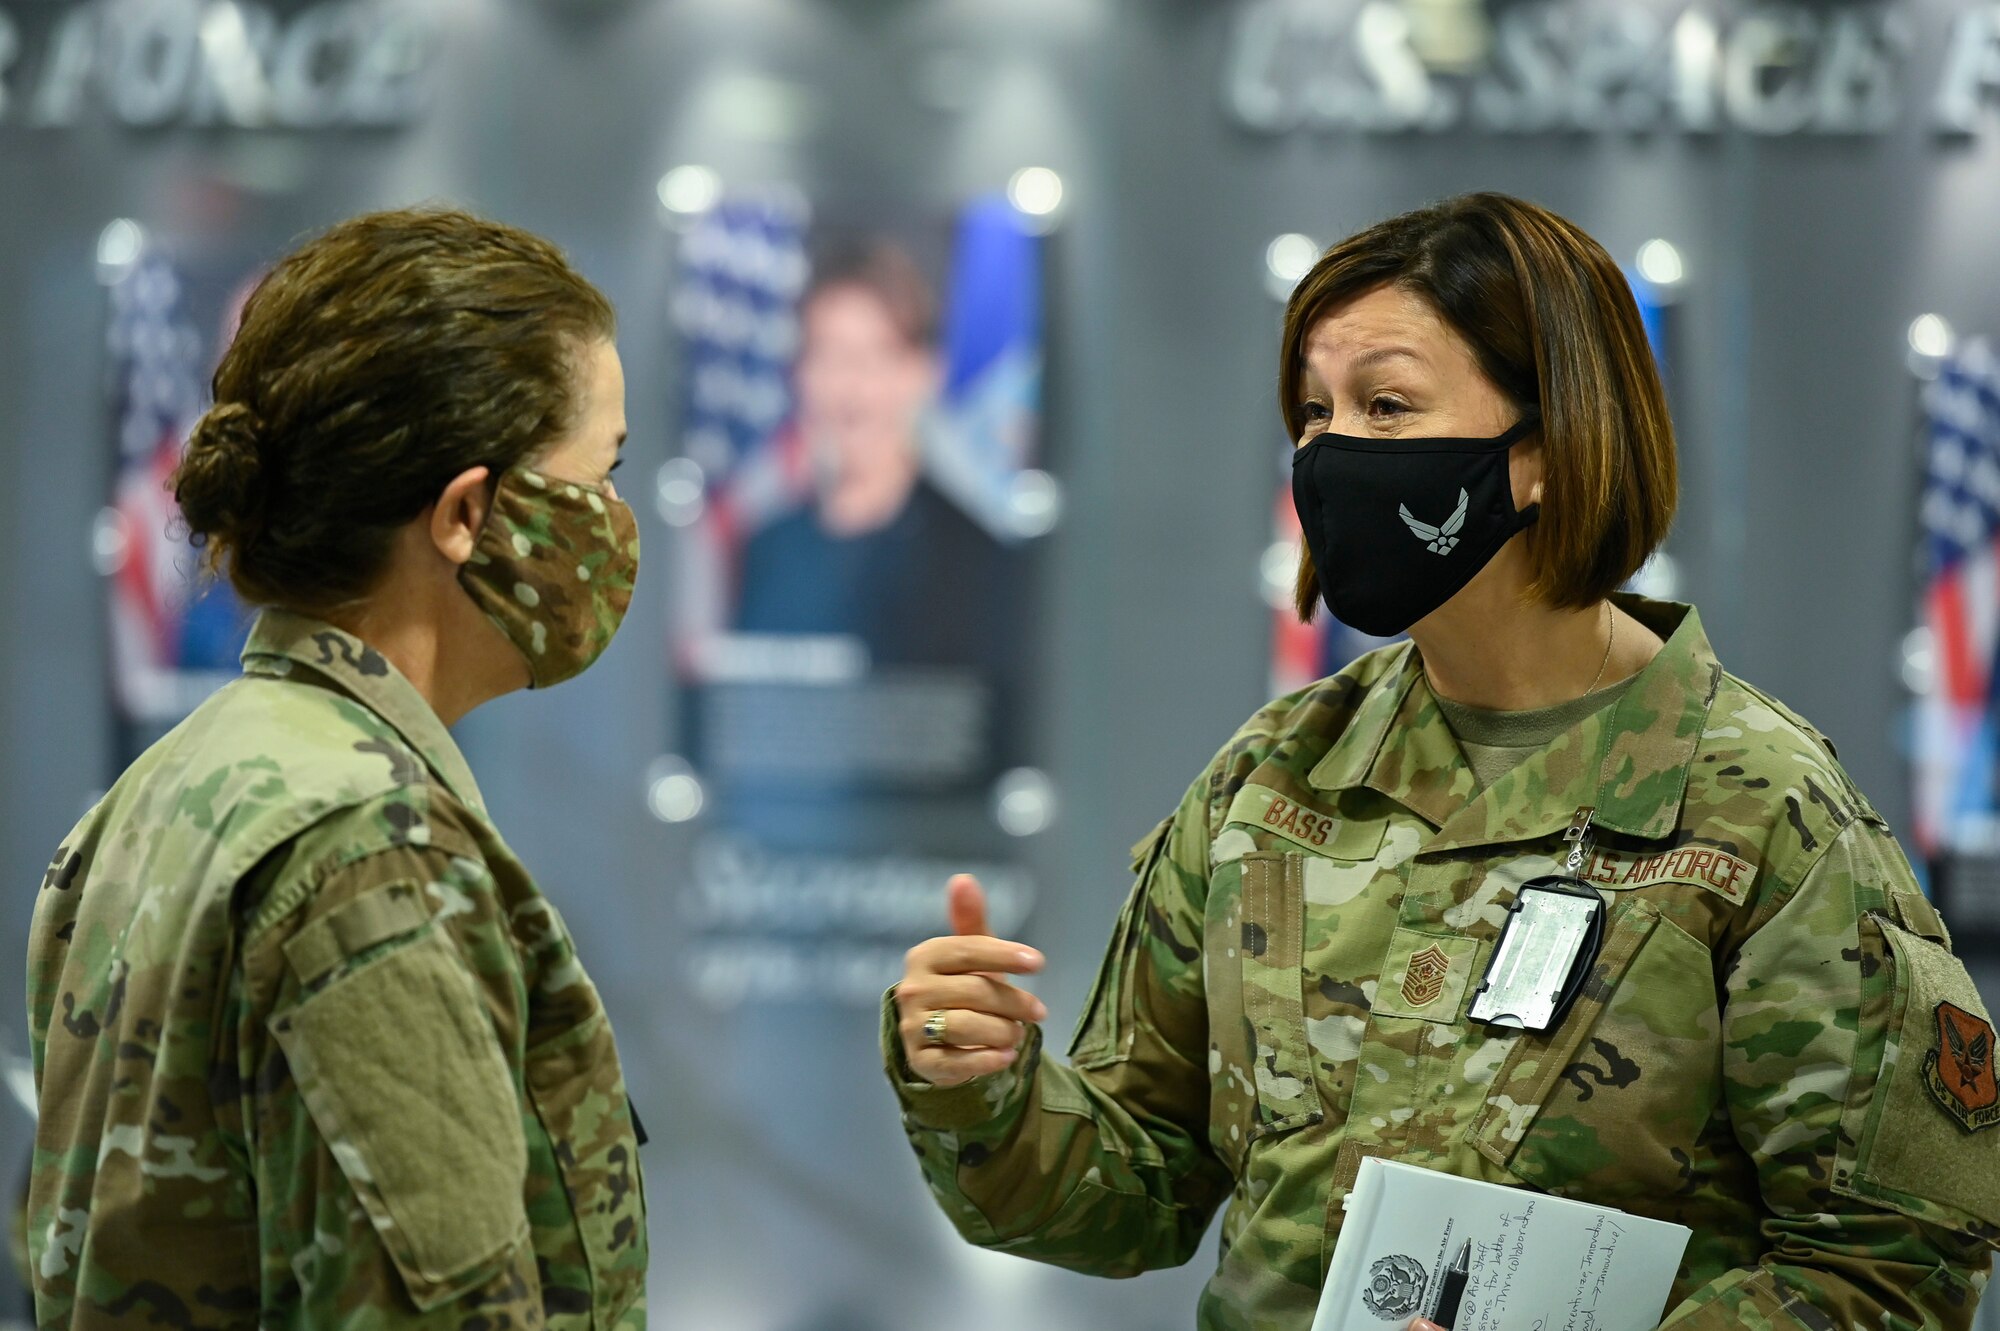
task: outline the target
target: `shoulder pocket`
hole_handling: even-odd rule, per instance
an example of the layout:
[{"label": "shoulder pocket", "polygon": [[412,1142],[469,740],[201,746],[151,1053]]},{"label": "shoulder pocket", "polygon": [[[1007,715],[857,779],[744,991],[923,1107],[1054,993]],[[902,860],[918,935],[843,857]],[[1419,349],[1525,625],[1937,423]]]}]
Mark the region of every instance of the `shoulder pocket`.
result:
[{"label": "shoulder pocket", "polygon": [[[1945,946],[1906,928],[1883,913],[1870,912],[1858,922],[1864,988],[1855,1065],[1842,1118],[1842,1143],[1852,1143],[1835,1170],[1835,1190],[1922,1220],[1991,1237],[2000,1231],[2000,1087],[1995,1080],[1995,1039],[1991,1019],[1962,964]],[[1897,894],[1891,898],[1899,917],[1917,925],[1934,916]]]},{"label": "shoulder pocket", "polygon": [[1109,947],[1087,997],[1069,1051],[1072,1063],[1081,1068],[1105,1067],[1129,1058],[1132,1029],[1129,980],[1135,952],[1142,934],[1147,897],[1147,885],[1165,849],[1174,819],[1164,820],[1132,849],[1132,868],[1136,879],[1117,919]]},{"label": "shoulder pocket", "polygon": [[[287,954],[303,979],[334,977],[269,1023],[314,1124],[359,1199],[418,1308],[429,1310],[484,1283],[529,1232],[525,1209],[526,1149],[520,1097],[472,979],[446,935],[427,924],[407,941],[375,951],[345,973],[335,973],[345,950],[306,941],[314,926],[302,931]],[[399,908],[379,900],[385,888],[317,921],[338,935],[343,916],[355,927],[347,944],[378,945],[380,929],[400,918]]]}]

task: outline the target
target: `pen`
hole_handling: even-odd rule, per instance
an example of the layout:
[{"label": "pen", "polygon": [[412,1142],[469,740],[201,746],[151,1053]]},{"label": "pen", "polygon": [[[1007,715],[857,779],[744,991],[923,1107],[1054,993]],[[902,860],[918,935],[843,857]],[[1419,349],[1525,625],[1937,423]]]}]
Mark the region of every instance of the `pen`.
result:
[{"label": "pen", "polygon": [[1466,1240],[1451,1266],[1443,1274],[1436,1305],[1429,1320],[1448,1331],[1452,1331],[1469,1276],[1470,1241]]}]

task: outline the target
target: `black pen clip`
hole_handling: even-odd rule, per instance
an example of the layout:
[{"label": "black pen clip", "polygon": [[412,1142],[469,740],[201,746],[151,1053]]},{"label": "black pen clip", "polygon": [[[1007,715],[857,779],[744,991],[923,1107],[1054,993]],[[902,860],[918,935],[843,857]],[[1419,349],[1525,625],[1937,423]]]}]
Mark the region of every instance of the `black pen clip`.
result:
[{"label": "black pen clip", "polygon": [[1469,1239],[1463,1243],[1455,1260],[1442,1274],[1435,1304],[1429,1315],[1429,1320],[1448,1331],[1453,1330],[1469,1277],[1471,1244]]}]

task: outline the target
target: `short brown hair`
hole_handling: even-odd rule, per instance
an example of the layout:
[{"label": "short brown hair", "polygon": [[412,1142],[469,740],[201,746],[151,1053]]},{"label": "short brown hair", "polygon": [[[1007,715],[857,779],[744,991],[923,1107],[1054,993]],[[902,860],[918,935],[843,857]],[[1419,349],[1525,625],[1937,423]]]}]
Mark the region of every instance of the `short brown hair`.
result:
[{"label": "short brown hair", "polygon": [[931,283],[909,251],[894,242],[879,238],[844,238],[815,259],[811,280],[800,303],[802,309],[821,293],[838,289],[858,289],[875,298],[909,347],[926,348],[938,342],[939,306]]},{"label": "short brown hair", "polygon": [[172,484],[177,503],[213,570],[225,571],[245,600],[311,612],[332,610],[365,596],[382,573],[395,529],[417,517],[456,475],[483,464],[497,477],[570,429],[577,411],[579,355],[586,346],[616,333],[613,307],[550,243],[523,231],[452,209],[380,212],[342,222],[286,256],[258,283],[244,307],[241,324],[213,379],[214,405],[196,426]]},{"label": "short brown hair", "polygon": [[[1621,271],[1599,243],[1566,219],[1523,200],[1496,193],[1463,195],[1380,223],[1331,247],[1292,291],[1285,315],[1280,370],[1280,406],[1294,440],[1300,437],[1304,346],[1309,331],[1338,305],[1390,283],[1425,298],[1470,348],[1486,377],[1522,411],[1539,410],[1545,477],[1540,517],[1528,533],[1536,596],[1553,607],[1586,608],[1607,596],[1635,573],[1667,535],[1677,503],[1677,455],[1666,399],[1635,300]],[[1299,615],[1310,621],[1321,595],[1317,575],[1308,553],[1302,559],[1294,595]]]}]

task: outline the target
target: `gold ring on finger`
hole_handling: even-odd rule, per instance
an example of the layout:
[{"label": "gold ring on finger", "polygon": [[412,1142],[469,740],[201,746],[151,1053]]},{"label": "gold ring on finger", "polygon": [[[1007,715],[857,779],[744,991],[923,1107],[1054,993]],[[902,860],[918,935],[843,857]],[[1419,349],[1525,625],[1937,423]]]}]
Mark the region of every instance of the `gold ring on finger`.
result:
[{"label": "gold ring on finger", "polygon": [[941,1046],[947,1043],[947,1012],[941,1010],[931,1012],[923,1023],[922,1032],[926,1044],[932,1046]]}]

